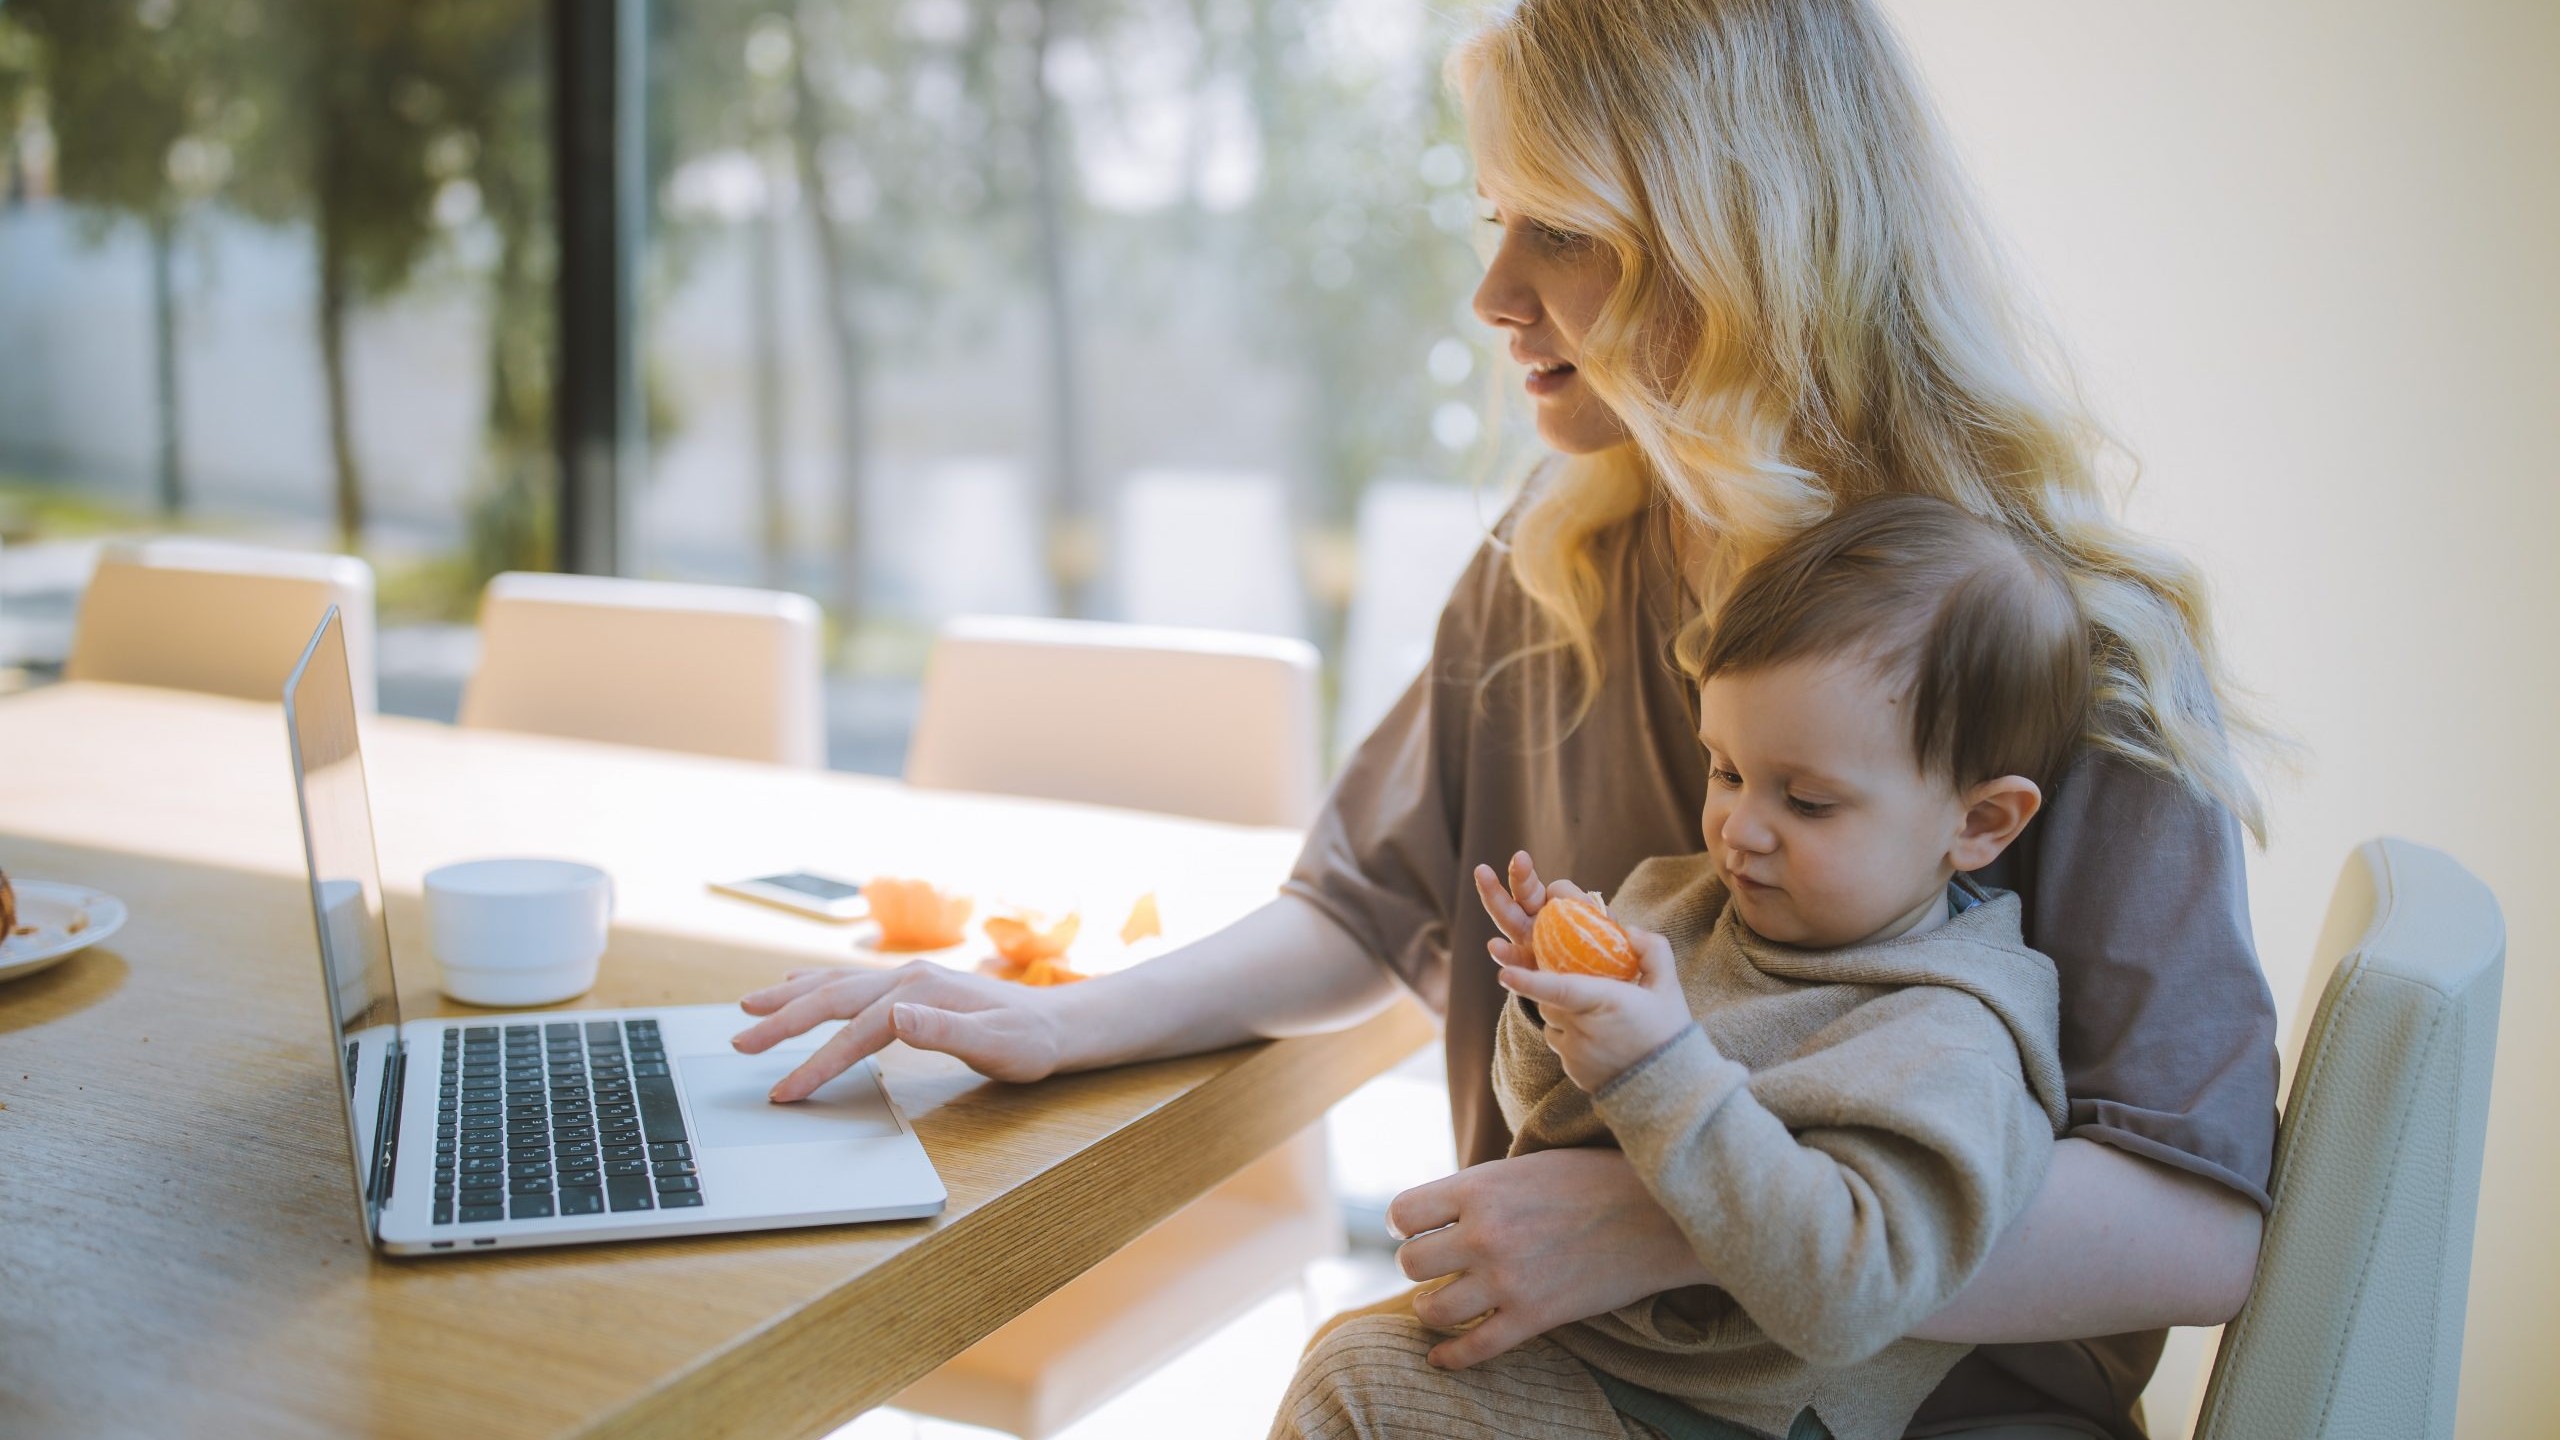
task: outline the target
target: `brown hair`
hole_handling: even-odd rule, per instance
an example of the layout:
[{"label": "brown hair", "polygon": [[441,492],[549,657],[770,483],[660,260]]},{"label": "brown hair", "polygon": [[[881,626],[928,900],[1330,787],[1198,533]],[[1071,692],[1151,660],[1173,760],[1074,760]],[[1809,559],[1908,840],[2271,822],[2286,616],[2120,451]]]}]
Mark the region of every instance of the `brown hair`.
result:
[{"label": "brown hair", "polygon": [[1857,656],[1907,684],[1913,752],[1924,772],[1949,778],[1959,788],[2015,773],[2049,788],[2083,735],[2092,701],[2091,635],[2060,562],[2009,531],[1932,497],[1899,496],[1860,503],[1798,535],[1742,574],[1716,617],[1699,666],[1699,681],[1814,657]]}]

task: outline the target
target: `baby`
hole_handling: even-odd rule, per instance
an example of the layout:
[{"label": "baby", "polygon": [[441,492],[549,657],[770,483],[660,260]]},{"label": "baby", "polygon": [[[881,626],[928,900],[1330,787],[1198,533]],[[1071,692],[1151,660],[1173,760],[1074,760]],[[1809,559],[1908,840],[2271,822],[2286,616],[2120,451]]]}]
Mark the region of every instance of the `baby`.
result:
[{"label": "baby", "polygon": [[2090,638],[2060,571],[2000,530],[1939,501],[1903,497],[1864,503],[1797,537],[1737,582],[1700,664],[1700,735],[1709,755],[1703,854],[1644,861],[1609,905],[1641,960],[1633,981],[1541,969],[1527,942],[1541,906],[1582,892],[1514,857],[1508,883],[1478,866],[1477,887],[1506,938],[1491,942],[1508,990],[1492,1078],[1519,1153],[1566,1146],[1619,1145],[1717,1280],[1562,1327],[1466,1371],[1441,1372],[1423,1358],[1438,1338],[1403,1306],[1344,1319],[1309,1347],[1273,1434],[1642,1435],[1892,1440],[1967,1347],[1902,1338],[1958,1291],[2041,1182],[2064,1113],[2054,966],[2023,943],[2018,899],[1966,880],[2016,840],[2081,735],[2090,705]]}]

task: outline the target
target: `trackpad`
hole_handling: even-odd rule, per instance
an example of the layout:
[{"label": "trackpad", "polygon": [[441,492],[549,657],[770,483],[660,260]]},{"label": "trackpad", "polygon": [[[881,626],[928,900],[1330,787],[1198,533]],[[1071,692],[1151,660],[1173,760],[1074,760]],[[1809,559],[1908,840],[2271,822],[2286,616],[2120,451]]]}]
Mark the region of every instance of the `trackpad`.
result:
[{"label": "trackpad", "polygon": [[772,1086],[806,1058],[804,1052],[754,1055],[714,1053],[676,1057],[675,1066],[694,1119],[697,1143],[710,1148],[764,1145],[816,1143],[897,1135],[899,1128],[868,1066],[859,1067],[828,1082],[807,1099],[785,1106],[767,1100]]}]

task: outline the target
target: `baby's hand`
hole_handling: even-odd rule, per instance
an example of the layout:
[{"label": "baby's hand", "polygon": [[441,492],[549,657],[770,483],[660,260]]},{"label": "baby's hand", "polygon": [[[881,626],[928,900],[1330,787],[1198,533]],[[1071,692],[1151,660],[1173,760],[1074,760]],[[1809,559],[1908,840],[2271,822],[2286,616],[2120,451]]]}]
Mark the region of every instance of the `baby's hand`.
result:
[{"label": "baby's hand", "polygon": [[1633,926],[1625,927],[1640,960],[1640,974],[1634,981],[1540,971],[1527,964],[1506,963],[1497,979],[1507,988],[1536,1003],[1545,1023],[1545,1035],[1572,1081],[1587,1093],[1597,1093],[1634,1064],[1682,1032],[1692,1021],[1667,943],[1659,934]]},{"label": "baby's hand", "polygon": [[[1479,864],[1473,871],[1479,897],[1501,934],[1487,942],[1490,954],[1501,965],[1534,965],[1530,942],[1536,915],[1543,906],[1548,892],[1527,852],[1521,850],[1510,859],[1508,885],[1488,865]],[[1559,893],[1580,894],[1568,884],[1559,886]]]}]

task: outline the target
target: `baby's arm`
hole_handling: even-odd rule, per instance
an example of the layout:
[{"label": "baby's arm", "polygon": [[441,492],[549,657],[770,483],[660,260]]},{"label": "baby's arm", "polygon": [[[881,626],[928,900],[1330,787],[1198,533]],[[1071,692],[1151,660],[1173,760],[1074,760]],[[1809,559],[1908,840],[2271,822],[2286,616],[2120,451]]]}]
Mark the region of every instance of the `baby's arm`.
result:
[{"label": "baby's arm", "polygon": [[1854,1363],[1906,1334],[1958,1290],[2041,1181],[2052,1143],[2051,1122],[2029,1094],[2006,1029],[1973,999],[1951,991],[1916,987],[1877,1002],[1859,1015],[1867,1027],[1826,1049],[1753,1076],[1718,1053],[1702,1031],[1690,1029],[1596,1095],[1596,1104],[1655,1198],[1669,1211],[1718,1282],[1771,1337],[1792,1352],[1825,1367]]}]

